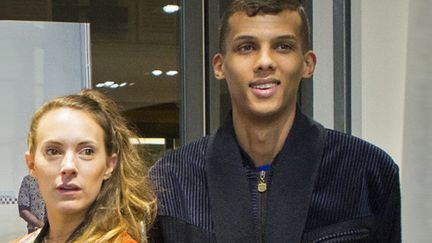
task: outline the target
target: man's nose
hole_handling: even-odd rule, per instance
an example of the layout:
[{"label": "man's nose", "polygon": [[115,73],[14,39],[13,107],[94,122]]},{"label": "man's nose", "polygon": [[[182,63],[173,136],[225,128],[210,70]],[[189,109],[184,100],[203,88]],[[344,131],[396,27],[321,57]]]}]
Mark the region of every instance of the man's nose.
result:
[{"label": "man's nose", "polygon": [[271,70],[274,70],[276,66],[276,63],[275,63],[272,51],[270,48],[261,48],[259,52],[258,51],[258,55],[256,63],[254,70],[255,72],[259,72]]}]

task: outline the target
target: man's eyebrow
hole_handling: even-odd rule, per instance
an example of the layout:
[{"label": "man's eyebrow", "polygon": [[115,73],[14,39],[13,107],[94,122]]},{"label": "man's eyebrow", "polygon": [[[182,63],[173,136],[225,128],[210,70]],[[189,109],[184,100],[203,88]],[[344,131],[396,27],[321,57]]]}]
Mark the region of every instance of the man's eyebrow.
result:
[{"label": "man's eyebrow", "polygon": [[[254,40],[258,38],[256,36],[248,35],[238,35],[233,38],[233,41],[251,40]],[[279,40],[284,40],[297,41],[297,36],[292,34],[288,34],[284,35],[278,36],[274,39]]]},{"label": "man's eyebrow", "polygon": [[285,35],[279,36],[275,39],[280,40],[288,40],[297,41],[297,36],[290,34]]},{"label": "man's eyebrow", "polygon": [[251,35],[239,35],[237,36],[236,36],[232,39],[235,41],[248,40],[252,40],[257,39],[257,38]]}]

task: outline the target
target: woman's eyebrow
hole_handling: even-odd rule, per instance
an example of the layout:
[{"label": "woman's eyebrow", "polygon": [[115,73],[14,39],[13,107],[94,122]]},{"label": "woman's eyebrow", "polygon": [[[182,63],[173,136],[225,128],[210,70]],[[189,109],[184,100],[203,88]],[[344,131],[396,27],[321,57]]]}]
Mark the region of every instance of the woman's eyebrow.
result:
[{"label": "woman's eyebrow", "polygon": [[56,140],[50,139],[48,140],[42,141],[42,144],[45,145],[61,145],[62,143]]}]

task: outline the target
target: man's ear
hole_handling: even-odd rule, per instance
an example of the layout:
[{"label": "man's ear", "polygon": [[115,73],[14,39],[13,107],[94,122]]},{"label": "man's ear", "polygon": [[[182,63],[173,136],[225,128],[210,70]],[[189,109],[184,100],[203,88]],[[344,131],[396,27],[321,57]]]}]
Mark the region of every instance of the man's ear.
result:
[{"label": "man's ear", "polygon": [[116,153],[113,153],[107,161],[107,168],[104,174],[104,180],[106,180],[110,178],[112,174],[113,171],[117,165],[118,157]]},{"label": "man's ear", "polygon": [[212,62],[214,73],[216,79],[221,80],[225,78],[223,70],[223,56],[221,53],[217,53],[213,58]]},{"label": "man's ear", "polygon": [[302,77],[305,78],[309,78],[313,75],[316,64],[317,59],[315,54],[311,49],[304,54],[304,64],[305,64]]},{"label": "man's ear", "polygon": [[29,151],[26,151],[25,156],[25,158],[26,164],[29,170],[29,174],[34,177],[36,177],[36,174],[34,168],[34,160]]}]

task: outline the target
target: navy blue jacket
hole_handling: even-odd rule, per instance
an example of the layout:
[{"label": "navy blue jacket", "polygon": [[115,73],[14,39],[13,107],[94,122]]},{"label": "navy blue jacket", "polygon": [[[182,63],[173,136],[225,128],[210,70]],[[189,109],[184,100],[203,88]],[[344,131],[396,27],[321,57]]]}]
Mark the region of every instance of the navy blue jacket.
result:
[{"label": "navy blue jacket", "polygon": [[398,167],[387,154],[380,149],[358,138],[325,128],[297,111],[294,122],[283,148],[272,164],[272,180],[266,193],[265,208],[265,221],[261,230],[257,225],[252,214],[250,186],[247,178],[246,171],[235,135],[231,116],[215,134],[200,139],[166,155],[152,167],[150,174],[160,201],[158,219],[152,233],[152,242],[284,242],[293,243],[300,242],[401,242],[400,215],[400,196]]}]

